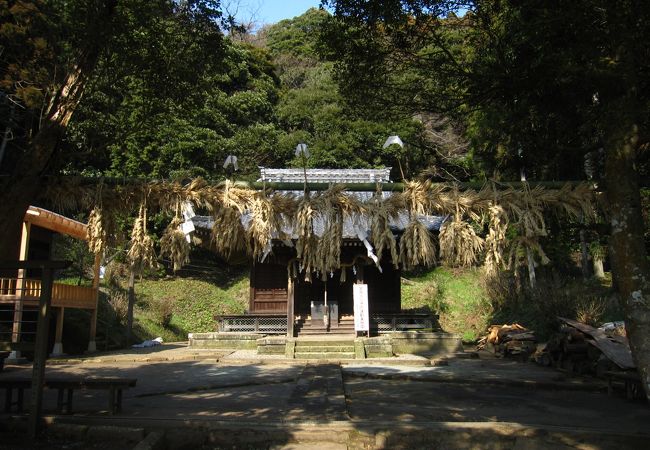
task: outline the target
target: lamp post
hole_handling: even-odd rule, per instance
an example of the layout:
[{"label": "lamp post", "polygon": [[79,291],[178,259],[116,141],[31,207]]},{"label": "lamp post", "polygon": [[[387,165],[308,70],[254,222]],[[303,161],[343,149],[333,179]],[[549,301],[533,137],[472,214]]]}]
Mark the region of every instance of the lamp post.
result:
[{"label": "lamp post", "polygon": [[304,176],[304,192],[307,193],[307,175],[306,170],[307,164],[307,160],[310,156],[307,144],[303,143],[299,143],[296,147],[295,152],[296,157],[300,156],[302,161],[303,170]]},{"label": "lamp post", "polygon": [[[390,135],[386,140],[382,148],[385,149],[391,145],[396,144],[394,145],[399,145],[402,149],[404,148],[404,144],[398,135]],[[403,181],[405,178],[400,157],[398,157],[397,160],[401,175]]]}]

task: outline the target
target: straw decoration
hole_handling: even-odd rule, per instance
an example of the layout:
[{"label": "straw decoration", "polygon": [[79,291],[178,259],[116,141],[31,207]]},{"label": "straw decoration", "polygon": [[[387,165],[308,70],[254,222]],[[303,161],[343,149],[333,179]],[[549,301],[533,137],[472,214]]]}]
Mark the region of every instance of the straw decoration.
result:
[{"label": "straw decoration", "polygon": [[[98,196],[97,185],[82,179],[68,179],[49,183],[42,196],[46,203],[66,209],[91,209],[88,232],[89,248],[96,253],[103,250],[112,234],[111,228],[116,216],[138,210],[132,233],[129,260],[134,268],[142,269],[155,263],[153,244],[146,230],[146,210],[173,210],[181,202],[188,201],[213,216],[212,242],[215,249],[226,257],[245,252],[258,261],[270,250],[273,239],[296,239],[296,265],[309,280],[312,272],[325,274],[341,268],[341,248],[344,224],[350,222],[370,231],[369,238],[377,256],[406,268],[422,265],[429,266],[435,263],[437,252],[434,237],[421,220],[426,215],[454,216],[439,232],[440,257],[452,265],[463,266],[474,265],[484,259],[486,273],[493,274],[504,267],[506,258],[511,265],[523,259],[516,256],[532,252],[543,264],[547,259],[538,239],[547,235],[546,219],[549,211],[580,220],[591,220],[595,215],[593,187],[588,184],[566,185],[559,189],[532,188],[524,183],[521,188],[460,190],[455,186],[408,180],[402,192],[384,196],[380,191],[363,204],[356,195],[336,185],[319,194],[307,193],[299,198],[285,193],[254,190],[232,181],[212,184],[198,178],[183,186],[175,182],[127,182],[109,187],[105,182]],[[161,241],[161,252],[171,258],[177,270],[187,259],[189,247],[179,227],[179,215],[175,214]],[[410,220],[400,237],[389,226],[406,213]],[[472,225],[487,217],[489,226],[484,241]],[[510,225],[518,235],[507,242],[506,231]],[[324,225],[320,238],[314,229],[315,219]]]},{"label": "straw decoration", "polygon": [[172,262],[173,269],[174,273],[181,269],[183,265],[190,262],[189,254],[191,249],[186,237],[181,228],[183,221],[180,211],[182,207],[178,201],[174,217],[164,232],[161,238],[160,245],[161,253],[161,257],[168,256]]},{"label": "straw decoration", "polygon": [[146,204],[143,202],[140,206],[138,217],[135,220],[131,237],[131,244],[127,256],[132,269],[135,273],[139,273],[148,268],[152,268],[157,266],[153,241],[147,233],[146,227],[147,225],[147,217]]}]

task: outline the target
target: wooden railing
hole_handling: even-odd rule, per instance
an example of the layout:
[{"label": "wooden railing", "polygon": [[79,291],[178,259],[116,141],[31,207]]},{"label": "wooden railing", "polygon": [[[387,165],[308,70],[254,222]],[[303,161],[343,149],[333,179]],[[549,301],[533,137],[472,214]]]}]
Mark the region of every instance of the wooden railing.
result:
[{"label": "wooden railing", "polygon": [[[88,309],[96,309],[96,289],[89,287],[69,285],[57,283],[53,283],[52,298],[52,307],[64,307]],[[21,295],[21,290],[19,280],[15,278],[0,278],[0,303],[13,303],[19,300]],[[24,279],[22,288],[24,301],[28,304],[37,303],[41,293],[41,280]]]},{"label": "wooden railing", "polygon": [[269,314],[255,315],[247,315],[232,315],[214,316],[217,323],[217,328],[219,332],[249,332],[265,334],[287,334],[287,315],[273,315]]}]

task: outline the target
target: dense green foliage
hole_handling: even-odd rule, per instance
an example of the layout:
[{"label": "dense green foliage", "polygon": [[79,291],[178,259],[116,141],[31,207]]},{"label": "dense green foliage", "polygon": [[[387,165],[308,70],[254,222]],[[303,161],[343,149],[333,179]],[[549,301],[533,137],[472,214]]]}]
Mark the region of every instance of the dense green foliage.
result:
[{"label": "dense green foliage", "polygon": [[[222,165],[228,153],[239,157],[240,177],[253,179],[259,166],[284,167],[303,163],[294,159],[293,150],[299,142],[308,143],[312,155],[308,162],[310,167],[357,168],[392,166],[394,178],[401,179],[400,164],[405,176],[412,177],[441,161],[440,142],[431,138],[432,124],[448,134],[450,128],[444,121],[386,113],[376,117],[370,117],[348,103],[339,91],[333,76],[333,64],[319,57],[319,31],[330,15],[322,10],[310,9],[304,15],[267,27],[259,33],[257,46],[221,38],[216,29],[197,34],[189,32],[186,22],[172,14],[153,24],[138,27],[142,42],[124,41],[120,57],[100,60],[94,82],[88,88],[68,128],[59,170],[70,173],[124,177],[185,178],[197,176],[218,179],[226,175]],[[396,146],[381,149],[388,135],[398,134],[407,145],[406,150]],[[464,145],[461,141],[461,150],[441,165],[458,165],[463,157]],[[141,63],[132,63],[142,45],[152,46],[151,56],[147,51]],[[464,176],[463,170],[453,169],[454,173]]]},{"label": "dense green foliage", "polygon": [[[477,167],[491,176],[496,170],[506,179],[516,178],[522,168],[534,179],[583,179],[582,163],[584,154],[602,147],[615,124],[619,123],[613,114],[617,101],[631,114],[639,127],[648,126],[648,48],[644,43],[650,34],[646,19],[650,13],[645,2],[587,0],[558,2],[552,5],[542,1],[526,2],[398,0],[362,2],[341,0],[325,2],[335,8],[335,17],[326,24],[325,39],[337,64],[337,73],[346,97],[352,101],[364,99],[373,110],[379,110],[388,97],[399,110],[412,113],[426,111],[450,114],[463,124]],[[458,18],[454,12],[463,7],[468,11]]]}]

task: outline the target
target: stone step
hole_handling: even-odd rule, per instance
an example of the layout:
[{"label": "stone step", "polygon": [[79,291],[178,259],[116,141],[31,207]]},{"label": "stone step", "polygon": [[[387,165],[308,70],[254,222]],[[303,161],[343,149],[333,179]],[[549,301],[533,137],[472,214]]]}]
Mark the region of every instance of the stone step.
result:
[{"label": "stone step", "polygon": [[354,337],[354,333],[352,330],[342,329],[332,329],[328,331],[324,329],[304,329],[302,330],[296,330],[298,336],[305,335],[340,335],[345,336]]},{"label": "stone step", "polygon": [[298,352],[296,351],[294,355],[295,359],[330,359],[334,360],[347,359],[355,359],[355,352],[323,352],[319,353],[303,352]]},{"label": "stone step", "polygon": [[[297,325],[308,326],[323,326],[323,321],[311,321],[307,322],[298,322]],[[340,321],[339,323],[338,321],[338,326],[348,326],[352,327],[354,326],[354,322],[353,321],[347,322],[349,321]],[[331,322],[331,325],[335,325],[337,323],[335,322]]]},{"label": "stone step", "polygon": [[[311,324],[309,325],[299,326],[295,328],[310,329],[315,329],[324,330],[327,328],[322,324]],[[351,326],[346,325],[340,326],[330,326],[330,329],[334,330],[336,329],[340,329],[353,330],[355,326],[351,325]]]},{"label": "stone step", "polygon": [[334,353],[332,352],[347,353],[354,352],[354,345],[302,345],[300,346],[296,346],[296,352],[305,353]]},{"label": "stone step", "polygon": [[354,342],[353,339],[347,339],[338,338],[334,339],[315,339],[303,340],[299,339],[294,342],[297,348],[303,347],[305,346],[309,347],[314,346],[332,346],[336,347],[343,346],[354,346]]}]

